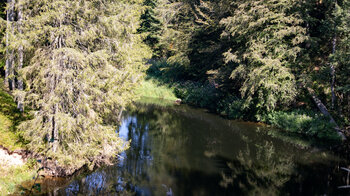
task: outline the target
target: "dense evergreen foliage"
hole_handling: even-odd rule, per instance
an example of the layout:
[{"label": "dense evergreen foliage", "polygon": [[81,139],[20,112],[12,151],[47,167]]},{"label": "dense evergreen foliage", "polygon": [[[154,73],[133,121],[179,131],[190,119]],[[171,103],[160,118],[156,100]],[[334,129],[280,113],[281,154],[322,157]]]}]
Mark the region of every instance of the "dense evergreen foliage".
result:
[{"label": "dense evergreen foliage", "polygon": [[[144,59],[150,57],[148,49],[142,42],[141,36],[137,34],[139,19],[142,9],[142,1],[72,1],[42,0],[28,1],[23,0],[18,2],[15,9],[18,10],[15,21],[9,22],[7,49],[11,54],[12,67],[5,67],[12,73],[16,72],[18,76],[9,75],[8,79],[15,83],[12,88],[17,100],[33,110],[33,119],[22,123],[18,129],[23,132],[24,138],[30,142],[28,146],[30,150],[46,156],[56,160],[58,166],[72,170],[87,164],[92,165],[107,162],[127,146],[122,140],[117,137],[114,126],[119,122],[118,118],[123,109],[133,100],[134,94],[133,90],[143,78],[143,73],[146,67]],[[20,88],[19,82],[23,77],[25,89]],[[24,57],[24,65],[21,64],[21,52]],[[18,17],[23,14],[22,20]]]},{"label": "dense evergreen foliage", "polygon": [[[265,121],[268,114],[275,111],[289,111],[296,107],[307,110],[319,111],[335,125],[339,124],[343,127],[349,126],[349,80],[345,75],[349,75],[349,38],[349,2],[345,0],[337,1],[327,0],[323,1],[313,0],[306,1],[290,0],[278,1],[274,0],[228,1],[230,0],[214,1],[205,0],[199,1],[189,1],[185,0],[169,1],[159,1],[155,9],[162,10],[166,8],[172,10],[159,15],[161,21],[165,21],[162,29],[163,33],[159,43],[163,46],[161,53],[166,57],[168,65],[160,67],[156,65],[151,68],[150,72],[153,77],[160,77],[164,82],[179,83],[177,94],[194,105],[207,107],[227,115],[232,114],[236,118]],[[332,116],[336,119],[336,123],[332,120]]]},{"label": "dense evergreen foliage", "polygon": [[105,162],[124,149],[124,144],[115,134],[113,125],[118,124],[121,111],[135,99],[134,89],[140,83],[146,70],[146,59],[153,64],[147,72],[148,76],[171,85],[175,90],[175,94],[187,103],[209,109],[232,118],[266,122],[287,130],[312,137],[325,138],[336,138],[335,133],[350,125],[350,22],[350,0],[344,0],[233,0],[79,0],[8,0],[7,10],[1,9],[2,42],[0,68],[5,78],[5,85],[15,96],[19,111],[28,108],[33,111],[33,119],[24,122],[19,126],[30,150],[54,158],[61,167],[77,168],[87,164],[93,165],[98,162]]},{"label": "dense evergreen foliage", "polygon": [[157,0],[145,0],[143,4],[146,8],[144,12],[141,16],[141,22],[140,27],[138,30],[138,32],[145,34],[144,42],[153,49],[154,55],[156,55],[156,51],[157,45],[159,42],[161,26],[161,24],[155,12],[155,8],[157,4]]}]

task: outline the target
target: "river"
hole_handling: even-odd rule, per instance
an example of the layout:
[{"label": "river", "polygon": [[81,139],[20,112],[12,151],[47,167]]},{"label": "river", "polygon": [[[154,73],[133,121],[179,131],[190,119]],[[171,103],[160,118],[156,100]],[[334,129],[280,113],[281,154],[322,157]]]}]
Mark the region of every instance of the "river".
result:
[{"label": "river", "polygon": [[247,122],[227,120],[201,109],[195,109],[185,105],[164,107],[149,105],[137,105],[136,107],[123,115],[123,121],[116,133],[127,141],[131,141],[129,149],[120,155],[119,160],[115,165],[103,167],[91,172],[83,172],[69,179],[42,179],[37,182],[37,194],[50,195],[161,195],[167,196],[196,195],[327,195],[346,195],[350,193],[347,189],[339,189],[338,187],[350,182],[347,173],[339,168],[349,163],[334,155],[316,148],[304,148],[275,136],[271,134],[272,128],[265,125]]}]

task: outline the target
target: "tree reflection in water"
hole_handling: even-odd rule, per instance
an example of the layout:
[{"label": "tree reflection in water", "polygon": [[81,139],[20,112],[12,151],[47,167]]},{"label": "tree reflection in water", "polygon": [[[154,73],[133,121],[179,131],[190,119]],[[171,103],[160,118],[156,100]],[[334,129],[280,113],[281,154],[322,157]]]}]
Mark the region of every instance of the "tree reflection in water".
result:
[{"label": "tree reflection in water", "polygon": [[269,136],[266,127],[252,123],[229,121],[203,111],[183,106],[169,107],[139,106],[124,115],[122,125],[118,130],[120,137],[131,141],[130,149],[122,154],[120,160],[116,165],[102,168],[88,175],[79,175],[65,186],[56,187],[48,192],[60,195],[169,195],[283,195],[301,195],[346,194],[346,192],[340,192],[336,187],[343,184],[342,172],[334,169],[343,162],[326,153],[297,148],[290,144]]}]

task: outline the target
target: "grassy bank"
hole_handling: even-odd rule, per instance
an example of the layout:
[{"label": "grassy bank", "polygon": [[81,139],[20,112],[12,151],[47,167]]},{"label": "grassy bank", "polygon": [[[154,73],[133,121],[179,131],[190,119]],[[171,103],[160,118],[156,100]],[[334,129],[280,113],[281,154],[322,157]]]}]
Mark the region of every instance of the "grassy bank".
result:
[{"label": "grassy bank", "polygon": [[163,99],[165,100],[174,101],[178,98],[175,95],[174,90],[175,89],[168,86],[169,85],[162,84],[156,80],[154,79],[145,79],[141,84],[136,90],[136,93],[138,97],[139,95],[141,102],[145,98]]},{"label": "grassy bank", "polygon": [[273,126],[280,129],[283,132],[294,136],[298,135],[303,139],[307,141],[314,141],[311,143],[316,144],[318,142],[323,144],[327,143],[332,144],[340,142],[340,138],[334,130],[334,127],[329,123],[329,119],[326,118],[316,110],[315,111],[310,108],[301,108],[297,109],[291,108],[279,111],[263,112],[250,108],[244,106],[244,101],[240,96],[221,91],[221,89],[207,81],[203,81],[179,80],[179,78],[187,78],[184,76],[178,76],[179,71],[177,66],[173,68],[164,61],[160,62],[154,62],[148,71],[148,78],[172,89],[176,97],[180,98],[185,103],[197,107],[206,108],[213,112],[217,113],[230,119],[236,119],[248,121],[262,122]]},{"label": "grassy bank", "polygon": [[[26,116],[20,113],[17,109],[16,104],[13,100],[13,97],[6,92],[3,87],[3,81],[4,80],[0,79],[0,145],[2,146],[10,151],[25,149],[25,142],[21,136],[21,134],[16,131],[16,127],[20,122],[26,118]],[[18,166],[13,166],[2,163],[0,165],[0,195],[6,195],[14,192],[17,185],[24,181],[30,180],[35,174],[34,165],[33,163],[28,163],[24,165]]]},{"label": "grassy bank", "polygon": [[7,167],[5,168],[1,166],[0,167],[0,174],[1,172],[0,181],[0,195],[7,195],[13,193],[16,191],[16,187],[23,182],[30,180],[36,175],[36,170],[33,170],[35,166],[28,163],[26,164],[22,166],[20,166],[15,167],[15,166],[11,167]]}]

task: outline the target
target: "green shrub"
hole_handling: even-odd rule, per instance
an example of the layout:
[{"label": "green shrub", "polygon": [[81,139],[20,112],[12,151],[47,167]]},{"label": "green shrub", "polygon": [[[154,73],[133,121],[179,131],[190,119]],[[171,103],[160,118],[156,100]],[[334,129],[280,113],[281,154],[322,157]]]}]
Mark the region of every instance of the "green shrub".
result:
[{"label": "green shrub", "polygon": [[208,108],[208,109],[216,111],[216,105],[219,98],[219,93],[217,89],[213,86],[209,84],[204,84],[197,82],[192,82],[186,81],[188,82],[181,83],[175,86],[175,90],[174,91],[176,96],[182,99],[187,104],[199,107]]},{"label": "green shrub", "polygon": [[186,73],[187,73],[185,67],[179,64],[172,64],[168,63],[165,59],[162,59],[158,60],[150,60],[149,63],[151,64],[149,68],[146,73],[148,78],[154,78],[161,82],[165,83],[169,83],[171,84],[175,82],[183,81],[190,78],[189,77]]},{"label": "green shrub", "polygon": [[221,114],[222,115],[224,115],[231,119],[245,119],[247,111],[244,111],[242,105],[243,107],[244,102],[243,100],[231,95],[228,95],[223,99],[218,102],[217,107],[217,112]]},{"label": "green shrub", "polygon": [[187,80],[191,79],[186,73],[185,67],[180,65],[170,64],[165,60],[154,60],[149,62],[152,64],[147,72],[148,77],[149,77],[173,87],[175,95],[183,100],[183,103],[198,107],[206,108],[212,111],[220,114],[226,116],[231,119],[237,119],[263,122],[284,130],[288,132],[297,134],[311,138],[316,138],[322,140],[336,140],[340,139],[334,130],[334,127],[330,124],[328,119],[321,115],[312,111],[306,111],[298,110],[286,112],[287,111],[274,111],[268,112],[265,110],[261,110],[259,103],[255,103],[246,108],[245,100],[237,96],[223,92],[207,82],[202,82]]},{"label": "green shrub", "polygon": [[334,127],[327,118],[322,115],[313,112],[309,112],[298,110],[294,111],[288,112],[281,111],[277,111],[271,112],[264,117],[262,121],[282,129],[286,130],[286,131],[300,134],[311,137],[316,137],[323,140],[336,140],[340,139],[336,132],[334,131]]}]

